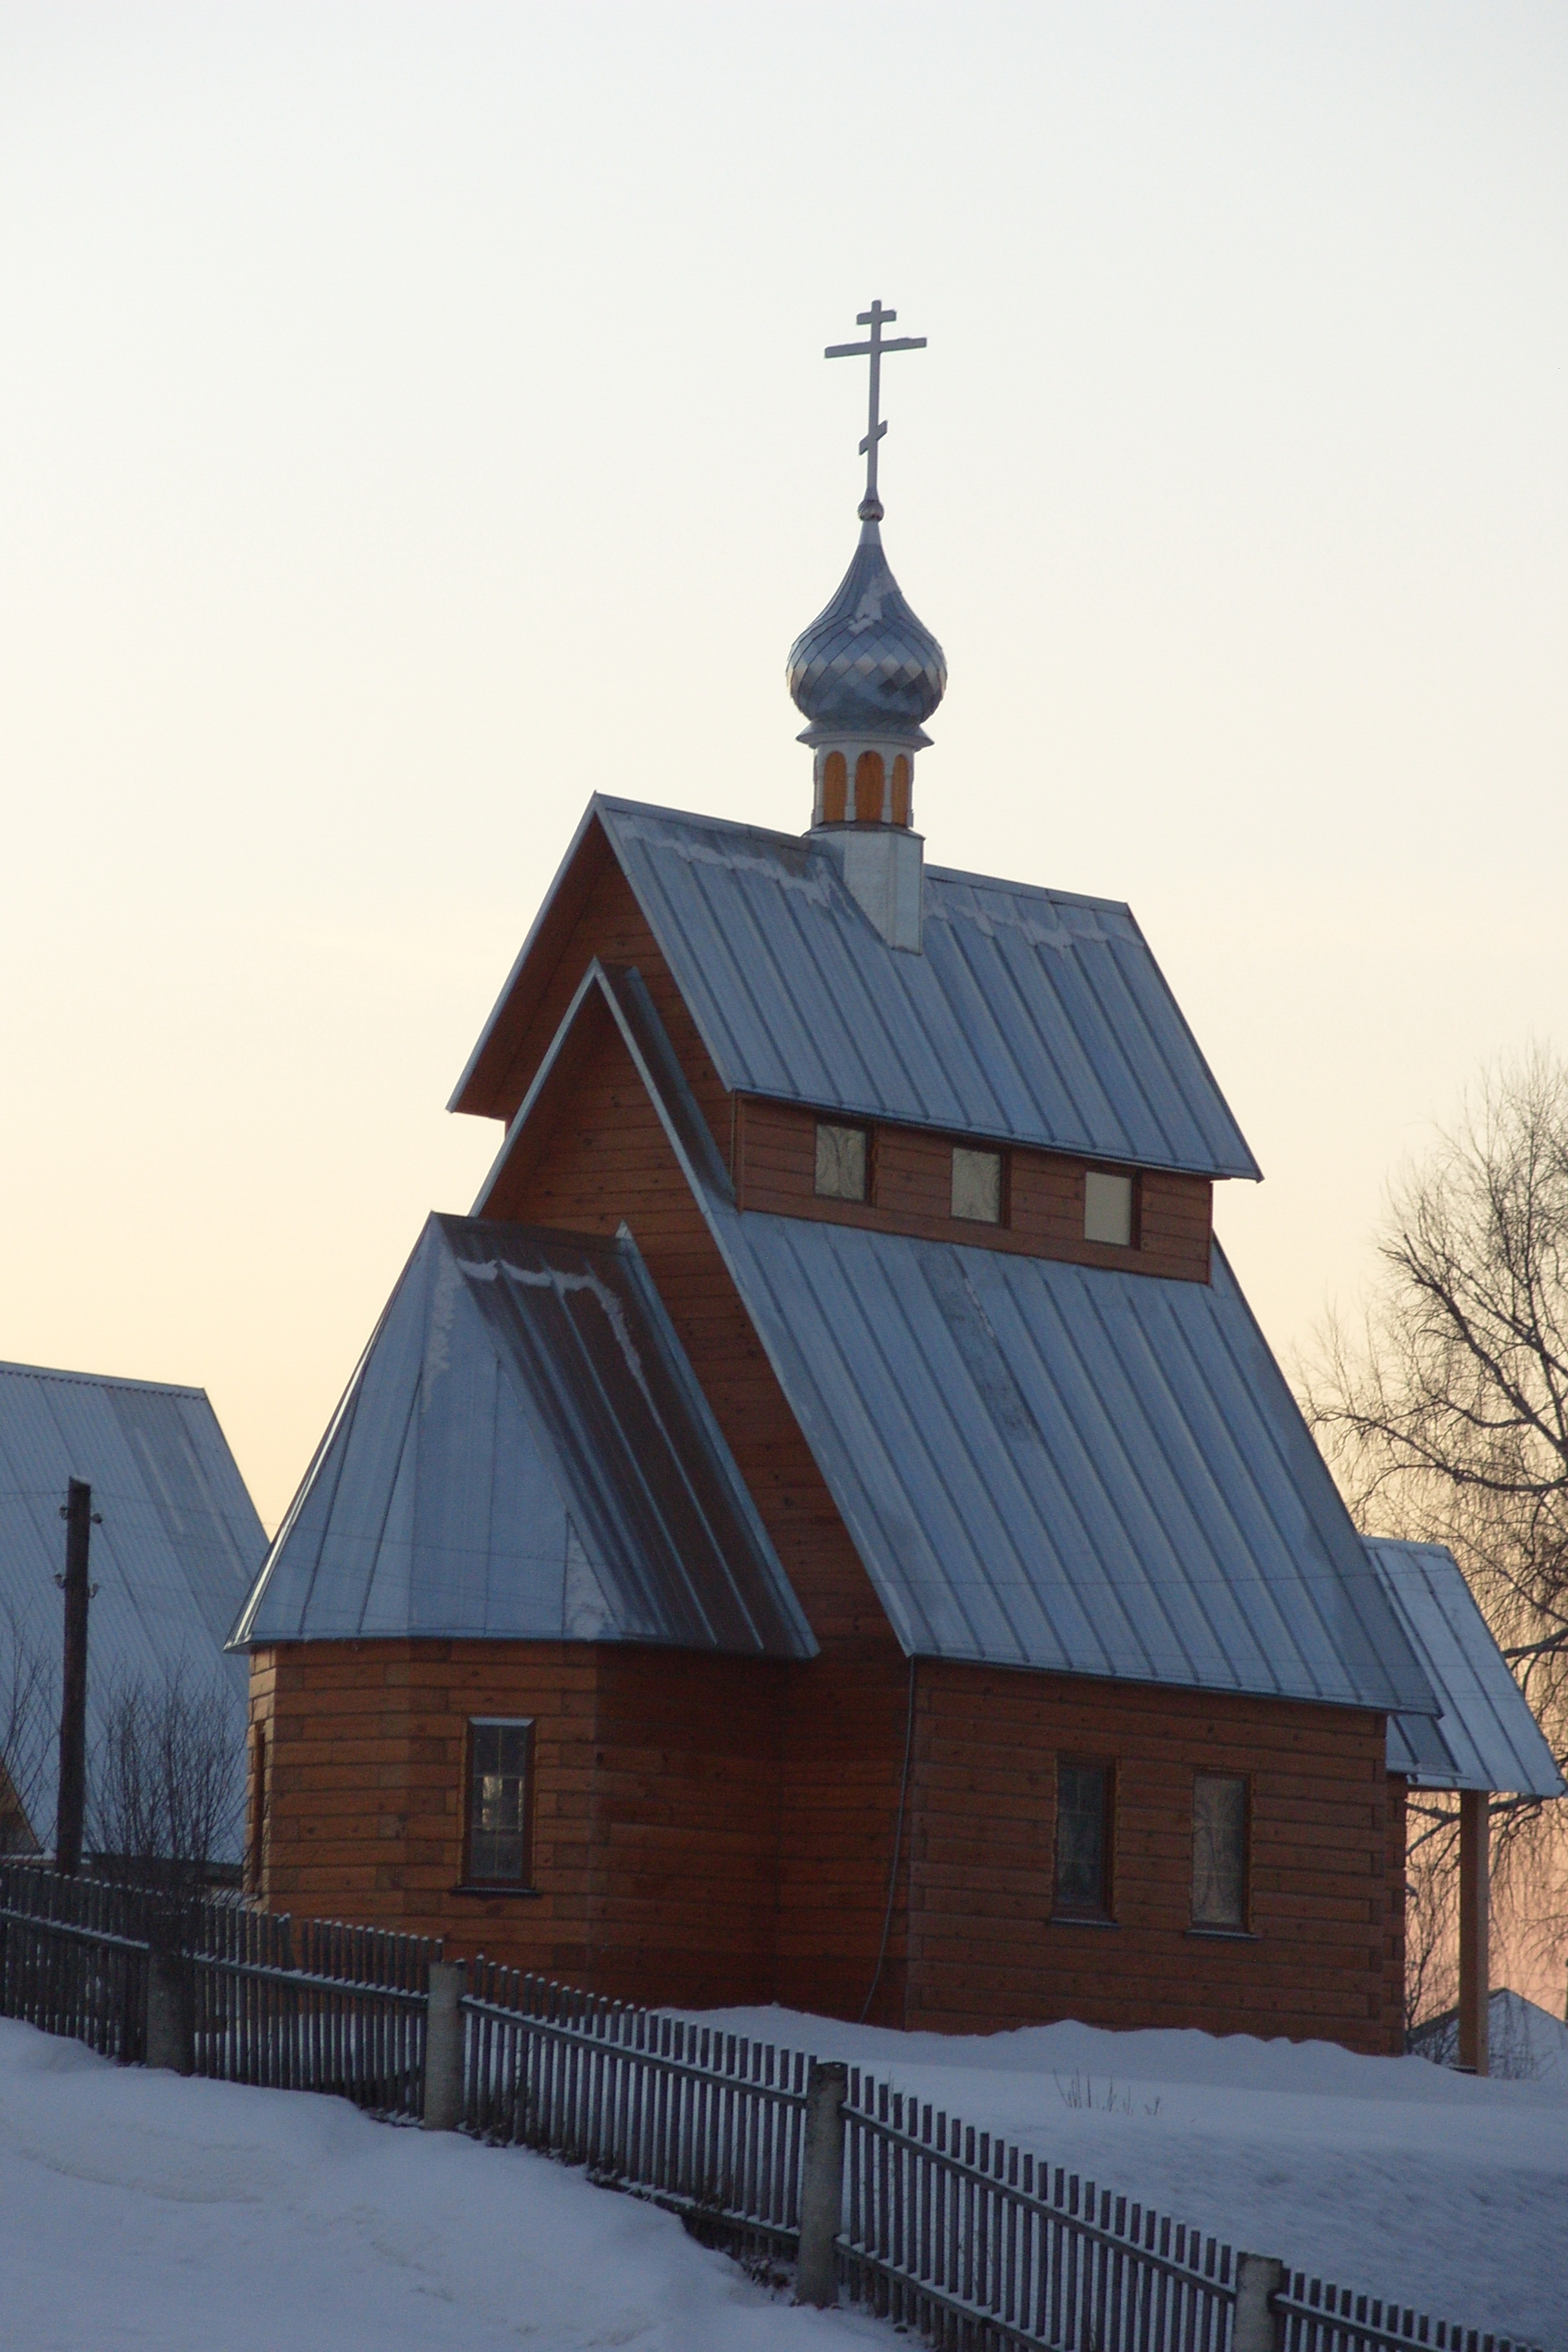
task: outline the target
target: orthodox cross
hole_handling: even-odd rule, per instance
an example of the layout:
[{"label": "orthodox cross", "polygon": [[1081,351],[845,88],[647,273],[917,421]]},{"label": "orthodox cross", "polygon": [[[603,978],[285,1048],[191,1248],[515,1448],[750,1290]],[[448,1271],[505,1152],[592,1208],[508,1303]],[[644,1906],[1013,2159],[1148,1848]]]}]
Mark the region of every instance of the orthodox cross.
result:
[{"label": "orthodox cross", "polygon": [[860,453],[868,457],[866,494],[859,511],[863,519],[879,520],[883,511],[878,492],[878,444],[888,429],[886,422],[879,419],[879,372],[882,354],[926,347],[927,338],[883,339],[882,327],[896,320],[896,310],[885,309],[878,299],[868,312],[858,315],[857,324],[870,328],[868,341],[826,348],[825,357],[869,356],[868,435],[859,445]]}]

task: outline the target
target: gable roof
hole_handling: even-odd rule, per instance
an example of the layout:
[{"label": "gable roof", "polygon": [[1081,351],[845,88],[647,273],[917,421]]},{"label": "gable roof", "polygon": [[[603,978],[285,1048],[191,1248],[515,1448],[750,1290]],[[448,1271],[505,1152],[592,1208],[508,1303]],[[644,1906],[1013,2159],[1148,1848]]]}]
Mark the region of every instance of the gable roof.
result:
[{"label": "gable roof", "polygon": [[[247,1676],[243,1663],[223,1654],[227,1630],[267,1546],[264,1531],[205,1391],[196,1389],[0,1363],[0,1603],[46,1671],[48,1737],[58,1729],[61,1605],[54,1577],[63,1565],[64,1538],[59,1511],[70,1476],[88,1481],[101,1521],[91,1532],[88,1696],[89,1757],[114,1688],[140,1680],[160,1683],[178,1667],[196,1693],[216,1692],[233,1715],[237,1740],[243,1735]],[[44,1839],[53,1827],[53,1779],[44,1820],[32,1824]]]},{"label": "gable roof", "polygon": [[922,952],[891,948],[847,888],[832,859],[806,837],[595,795],[452,1099],[451,1108],[494,1113],[497,1091],[605,846],[623,870],[726,1089],[1116,1161],[1219,1176],[1257,1177],[1258,1167],[1131,914],[1124,905],[927,866]]},{"label": "gable roof", "polygon": [[907,1653],[1430,1715],[1436,1706],[1408,1639],[1218,1249],[1212,1285],[1173,1281],[736,1208],[727,1171],[640,976],[590,968],[476,1206],[479,1210],[552,1087],[577,1024],[610,1013],[647,1087],[782,1387]]},{"label": "gable roof", "polygon": [[634,1641],[756,1654],[808,1656],[816,1644],[634,1244],[435,1215],[429,1219],[234,1630],[236,1644],[379,1635]]},{"label": "gable roof", "polygon": [[1418,1785],[1439,1790],[1478,1790],[1552,1799],[1568,1793],[1552,1753],[1450,1549],[1436,1544],[1366,1539],[1366,1549],[1386,1585],[1443,1711],[1436,1724],[1391,1716],[1387,1734],[1388,1769],[1404,1773]]}]

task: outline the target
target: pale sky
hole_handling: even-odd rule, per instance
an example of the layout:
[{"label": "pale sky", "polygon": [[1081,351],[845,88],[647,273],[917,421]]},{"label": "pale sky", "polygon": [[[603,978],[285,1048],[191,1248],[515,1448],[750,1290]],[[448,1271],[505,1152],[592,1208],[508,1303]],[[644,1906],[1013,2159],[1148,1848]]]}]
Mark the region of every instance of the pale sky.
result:
[{"label": "pale sky", "polygon": [[1226,1187],[1217,1223],[1271,1340],[1287,1358],[1331,1296],[1354,1299],[1384,1184],[1484,1061],[1541,1039],[1566,1049],[1568,9],[1510,0],[987,5],[151,6],[0,4],[0,1357],[205,1385],[269,1528],[280,1515],[428,1209],[468,1207],[497,1133],[443,1107],[590,791],[599,788],[798,831],[810,819],[809,764],[782,680],[786,646],[837,585],[854,543],[864,373],[819,356],[878,295],[930,349],[888,363],[884,541],[905,593],[947,647],[952,684],[917,774],[917,817],[934,861],[1130,900],[1266,1171],[1262,1188]]}]

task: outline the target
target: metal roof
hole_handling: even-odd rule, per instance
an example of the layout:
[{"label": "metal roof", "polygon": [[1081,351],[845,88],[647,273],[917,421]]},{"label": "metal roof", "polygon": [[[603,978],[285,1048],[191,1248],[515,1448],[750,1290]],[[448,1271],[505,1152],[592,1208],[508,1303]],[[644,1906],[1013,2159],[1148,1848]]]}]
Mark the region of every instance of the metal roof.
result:
[{"label": "metal roof", "polygon": [[1129,908],[1118,904],[927,866],[922,951],[893,948],[880,935],[813,840],[596,795],[454,1096],[453,1107],[491,1111],[522,1025],[548,975],[537,969],[560,950],[563,918],[576,903],[597,826],[622,866],[725,1088],[1101,1159],[1214,1175],[1256,1177],[1259,1171]]},{"label": "metal roof", "polygon": [[1489,1628],[1453,1553],[1443,1545],[1367,1538],[1365,1548],[1380,1573],[1441,1706],[1440,1720],[1413,1725],[1402,1715],[1389,1717],[1387,1765],[1425,1787],[1499,1791],[1544,1798],[1563,1796],[1568,1790],[1539,1724]]},{"label": "metal roof", "polygon": [[[224,1655],[225,1637],[267,1546],[265,1533],[204,1391],[8,1364],[0,1364],[0,1601],[26,1643],[47,1662],[48,1737],[58,1730],[61,1601],[54,1579],[64,1564],[64,1532],[59,1512],[70,1476],[88,1481],[103,1523],[91,1530],[88,1706],[89,1756],[113,1690],[139,1681],[160,1683],[178,1667],[196,1693],[216,1692],[232,1710],[237,1741],[243,1736],[247,1680],[245,1662]],[[46,1840],[52,1831],[53,1777],[45,1818],[32,1826]],[[238,1858],[238,1822],[228,1857]]]},{"label": "metal roof", "polygon": [[813,1638],[634,1244],[433,1215],[422,1234],[234,1630],[237,1644],[366,1636],[463,1636],[640,1642],[795,1657],[813,1654]]},{"label": "metal roof", "polygon": [[1436,1706],[1409,1641],[1220,1251],[1211,1284],[1172,1281],[735,1208],[729,1179],[647,991],[637,973],[591,971],[508,1140],[513,1149],[591,997],[608,1006],[658,1109],[771,1362],[902,1644],[910,1653],[1430,1715]]}]

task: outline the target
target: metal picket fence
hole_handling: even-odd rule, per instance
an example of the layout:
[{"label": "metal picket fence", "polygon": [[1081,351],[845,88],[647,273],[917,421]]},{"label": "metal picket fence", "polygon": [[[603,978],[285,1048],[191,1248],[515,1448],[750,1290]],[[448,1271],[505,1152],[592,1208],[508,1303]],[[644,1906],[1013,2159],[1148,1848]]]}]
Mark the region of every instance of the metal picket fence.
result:
[{"label": "metal picket fence", "polygon": [[[107,2056],[134,2063],[175,2036],[188,2071],[229,2080],[335,2093],[385,2116],[426,2116],[426,2066],[450,2076],[453,2120],[486,2142],[521,2145],[585,2167],[591,2178],[675,2210],[696,2236],[781,2279],[799,2261],[824,2212],[826,2285],[947,2352],[1539,2352],[1539,2347],[1421,2315],[1401,2298],[1378,2299],[1254,2257],[905,2095],[866,2073],[477,1961],[446,1969],[447,2010],[430,1997],[438,1942],[60,1877],[38,1866],[0,1862],[0,2012],[83,2041]],[[438,2013],[450,2017],[451,2046],[437,2053],[426,2030]]]}]

